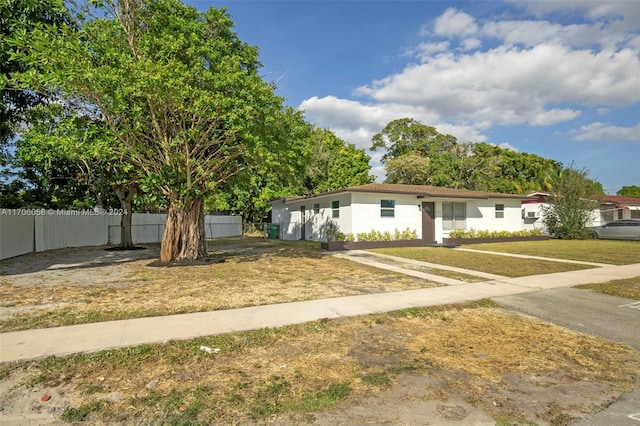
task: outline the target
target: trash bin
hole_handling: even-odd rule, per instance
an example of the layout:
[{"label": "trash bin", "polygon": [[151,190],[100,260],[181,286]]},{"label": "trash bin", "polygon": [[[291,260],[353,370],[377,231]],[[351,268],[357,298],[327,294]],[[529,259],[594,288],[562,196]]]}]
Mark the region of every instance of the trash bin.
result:
[{"label": "trash bin", "polygon": [[279,230],[280,226],[277,224],[272,224],[272,223],[267,225],[267,235],[268,239],[279,239]]}]

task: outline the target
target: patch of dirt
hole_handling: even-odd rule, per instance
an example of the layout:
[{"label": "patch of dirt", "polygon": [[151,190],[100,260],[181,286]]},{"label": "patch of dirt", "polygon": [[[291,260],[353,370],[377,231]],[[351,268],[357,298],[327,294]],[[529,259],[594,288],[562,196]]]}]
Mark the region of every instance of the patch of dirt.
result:
[{"label": "patch of dirt", "polygon": [[314,424],[326,426],[333,425],[347,426],[360,424],[391,425],[430,425],[449,426],[458,425],[491,426],[495,425],[495,420],[482,410],[470,404],[462,397],[452,396],[444,400],[435,399],[428,394],[433,384],[432,378],[407,374],[403,374],[394,381],[392,388],[365,398],[349,398],[341,403],[338,407],[323,413],[315,414]]},{"label": "patch of dirt", "polygon": [[24,382],[30,380],[31,374],[24,371],[19,371],[12,374],[10,378],[0,381],[0,423],[4,426],[43,425],[59,425],[66,424],[59,419],[66,407],[76,405],[77,401],[72,397],[73,393],[68,393],[70,386],[63,385],[48,387],[36,386],[24,386]]}]

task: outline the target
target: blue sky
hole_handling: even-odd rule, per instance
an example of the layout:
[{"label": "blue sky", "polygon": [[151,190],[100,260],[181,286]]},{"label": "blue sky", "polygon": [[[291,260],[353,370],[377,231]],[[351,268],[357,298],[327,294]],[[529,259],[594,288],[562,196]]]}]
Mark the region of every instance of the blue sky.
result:
[{"label": "blue sky", "polygon": [[[323,128],[329,128],[346,141],[366,150],[371,144],[371,137],[393,119],[410,117],[457,137],[459,141],[489,142],[589,169],[591,177],[601,182],[607,193],[613,194],[625,185],[640,185],[640,3],[633,1],[372,1],[233,1],[185,0],[200,9],[227,7],[241,39],[260,48],[264,79],[275,82],[288,105],[304,110],[308,120]],[[379,162],[380,154],[367,151],[372,157],[372,171],[382,182],[385,173]]]}]

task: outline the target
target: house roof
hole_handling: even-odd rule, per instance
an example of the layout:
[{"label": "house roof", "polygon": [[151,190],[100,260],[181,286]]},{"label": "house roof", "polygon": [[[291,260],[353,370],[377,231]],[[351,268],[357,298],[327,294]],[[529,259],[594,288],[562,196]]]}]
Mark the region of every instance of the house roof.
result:
[{"label": "house roof", "polygon": [[377,193],[402,194],[416,195],[418,198],[425,197],[460,198],[473,199],[505,198],[510,199],[530,200],[535,198],[523,195],[515,194],[506,194],[489,192],[473,191],[443,187],[420,185],[386,184],[375,183],[360,186],[348,187],[344,189],[305,197],[287,197],[280,200],[288,202],[314,198],[335,194],[352,192]]},{"label": "house roof", "polygon": [[[634,197],[623,196],[613,195],[604,195],[599,198],[601,204],[613,204],[619,206],[640,206],[640,198]],[[545,198],[551,194],[542,192],[535,192],[527,195],[532,196],[537,195]]]},{"label": "house roof", "polygon": [[619,205],[640,205],[640,198],[624,196],[610,195],[605,195],[601,198],[602,203],[609,203]]}]

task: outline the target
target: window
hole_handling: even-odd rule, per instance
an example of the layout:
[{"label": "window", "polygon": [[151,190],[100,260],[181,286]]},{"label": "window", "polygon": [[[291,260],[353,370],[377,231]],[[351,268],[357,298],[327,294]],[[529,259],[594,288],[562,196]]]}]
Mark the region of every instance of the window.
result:
[{"label": "window", "polygon": [[504,218],[504,204],[495,204],[495,218]]},{"label": "window", "polygon": [[394,217],[395,215],[395,200],[381,200],[380,204],[381,208],[381,217]]},{"label": "window", "polygon": [[443,214],[442,212],[443,220],[443,229],[445,230],[466,229],[466,203],[462,202],[442,202]]},{"label": "window", "polygon": [[614,220],[614,214],[613,210],[602,210],[601,213],[601,220],[604,222],[610,222]]},{"label": "window", "polygon": [[630,213],[630,217],[632,218],[636,218],[636,219],[640,218],[640,210],[631,210]]},{"label": "window", "polygon": [[340,217],[339,212],[339,201],[333,201],[331,202],[332,214],[332,218],[338,218]]},{"label": "window", "polygon": [[314,205],[313,203],[313,210],[314,214],[318,214],[320,211],[320,205],[319,203],[315,203]]}]

